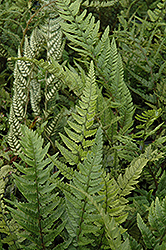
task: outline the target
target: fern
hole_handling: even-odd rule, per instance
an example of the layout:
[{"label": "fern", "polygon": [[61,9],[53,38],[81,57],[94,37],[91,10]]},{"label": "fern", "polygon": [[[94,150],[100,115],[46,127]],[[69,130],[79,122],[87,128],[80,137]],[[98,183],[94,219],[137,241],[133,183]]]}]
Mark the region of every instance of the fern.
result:
[{"label": "fern", "polygon": [[[95,141],[91,149],[93,151],[87,154],[87,156],[82,163],[78,163],[78,170],[80,171],[75,171],[69,190],[64,190],[66,203],[67,213],[68,222],[67,223],[66,228],[69,234],[73,239],[73,244],[75,247],[79,246],[81,247],[91,245],[97,246],[97,243],[94,238],[99,229],[98,228],[93,221],[99,217],[95,213],[94,209],[88,202],[86,196],[78,192],[74,187],[83,189],[85,191],[90,194],[94,194],[100,190],[102,186],[100,185],[101,181],[102,167],[101,162],[102,158],[102,132],[100,128],[96,135]],[[103,198],[99,196],[95,199],[99,202]]]},{"label": "fern", "polygon": [[57,142],[56,142],[58,147],[63,155],[66,159],[71,165],[76,164],[86,156],[87,152],[87,148],[88,148],[93,145],[93,143],[92,136],[96,133],[96,129],[91,129],[92,126],[94,121],[95,112],[97,95],[96,91],[95,80],[95,76],[94,71],[93,62],[91,62],[89,73],[83,93],[79,102],[79,106],[76,106],[76,109],[77,113],[72,113],[72,118],[73,116],[74,121],[70,120],[68,120],[68,125],[69,125],[71,129],[65,128],[66,134],[67,132],[68,137],[62,134],[60,134],[62,140],[67,147],[68,149],[62,146]]},{"label": "fern", "polygon": [[[129,240],[127,238],[122,244],[121,236],[122,232],[123,234],[125,230],[122,230],[124,229],[118,227],[118,225],[114,220],[113,218],[110,220],[109,214],[103,211],[105,210],[100,206],[102,205],[98,205],[93,196],[90,195],[84,191],[73,186],[71,187],[73,187],[88,198],[89,200],[94,206],[97,210],[101,217],[105,226],[106,231],[106,235],[108,242],[109,246],[112,250],[116,250],[118,246],[118,249],[131,249],[129,244]],[[108,247],[108,246],[106,247],[107,249]]]},{"label": "fern", "polygon": [[[45,157],[49,148],[49,143],[43,149],[43,139],[36,133],[30,130],[26,127],[22,127],[22,133],[24,136],[21,141],[22,149],[23,154],[20,154],[21,159],[29,166],[28,168],[15,163],[16,168],[17,166],[18,173],[13,175],[16,185],[21,193],[25,197],[25,201],[21,202],[9,202],[16,208],[8,207],[11,212],[13,217],[17,222],[20,226],[26,230],[26,234],[21,234],[21,236],[27,239],[29,243],[28,247],[23,246],[27,249],[46,249],[46,247],[50,247],[53,241],[60,233],[63,229],[65,223],[60,223],[60,218],[64,211],[64,205],[62,199],[54,192],[56,185],[52,184],[51,181],[50,173],[53,168],[53,164],[51,164],[49,159]],[[54,223],[56,223],[56,227],[52,228]],[[56,178],[57,174],[53,176]]]},{"label": "fern", "polygon": [[145,140],[149,137],[153,136],[153,134],[155,134],[157,130],[159,130],[163,124],[163,123],[160,124],[153,129],[150,129],[151,126],[154,122],[156,120],[161,116],[162,112],[162,110],[160,109],[156,110],[151,110],[145,111],[141,114],[143,115],[138,115],[137,114],[136,119],[142,122],[144,124],[139,124],[139,125],[135,127],[141,131],[138,132],[134,134],[133,137],[138,138],[142,138],[143,142],[143,150],[145,146]]},{"label": "fern", "polygon": [[[92,166],[91,161],[98,162],[100,158],[98,155],[100,152],[99,148],[101,140],[99,136],[101,132],[99,129],[96,135],[95,143],[99,142],[97,146],[95,144],[91,147],[92,152],[88,154],[83,163],[79,163],[78,166],[79,172],[75,171],[72,182],[70,184],[70,191],[65,187],[66,204],[68,213],[69,221],[67,228],[72,237],[76,237],[80,232],[80,236],[85,235],[91,232],[96,235],[98,230],[102,230],[104,235],[92,244],[100,246],[105,244],[113,249],[122,249],[122,247],[126,245],[126,249],[130,249],[128,239],[122,244],[121,234],[125,231],[121,228],[121,230],[118,225],[126,220],[127,216],[127,208],[126,204],[128,201],[124,198],[135,188],[133,187],[137,182],[142,170],[148,161],[149,160],[142,157],[139,158],[131,164],[130,168],[127,168],[125,174],[119,176],[117,182],[113,179],[111,179],[109,173],[106,177],[106,173],[101,168],[99,162],[96,166],[98,170],[96,174],[92,172],[89,172]],[[103,222],[99,220],[98,229],[93,226],[90,227],[86,226],[85,231],[83,226],[85,222],[91,222],[91,219],[98,218],[96,217],[96,211],[88,204],[87,204],[86,196],[97,210],[101,217]],[[81,237],[76,240],[85,241],[76,244],[86,244],[94,242]],[[89,208],[92,213],[90,218],[88,220],[88,214]],[[106,235],[108,242],[104,241]],[[86,220],[85,220],[80,216],[85,216]],[[90,182],[94,183],[92,188]],[[91,156],[95,153],[95,157]],[[84,209],[80,209],[83,205]],[[86,210],[84,206],[88,206]],[[103,226],[105,227],[105,230],[103,231]],[[90,179],[88,182],[88,175]],[[84,203],[80,202],[84,200]]]},{"label": "fern", "polygon": [[5,189],[9,173],[9,172],[13,170],[9,165],[4,165],[6,166],[1,167],[0,172],[0,234],[1,232],[0,242],[3,244],[7,244],[9,245],[9,249],[13,249],[14,250],[18,249],[19,245],[19,239],[20,237],[18,235],[20,229],[18,224],[17,224],[15,220],[12,219],[11,221],[9,218],[8,213],[6,210],[6,206],[3,199],[4,199]]},{"label": "fern", "polygon": [[[20,147],[18,139],[22,134],[21,135],[20,123],[23,122],[26,116],[27,109],[29,96],[29,91],[31,94],[31,100],[32,108],[35,114],[35,115],[39,115],[40,111],[38,105],[41,97],[40,94],[40,86],[37,81],[36,83],[36,79],[34,76],[34,71],[33,73],[34,66],[31,62],[21,61],[19,60],[16,62],[14,74],[15,78],[14,85],[14,93],[11,107],[10,111],[9,122],[10,126],[9,135],[9,142],[12,149],[17,149]],[[25,47],[24,54],[30,58],[34,57],[35,53],[38,52],[38,48],[41,41],[40,38],[39,33],[35,30],[34,30],[31,36],[30,43],[30,45],[26,37],[25,40]],[[18,51],[18,55],[21,56],[20,51],[19,49]],[[39,39],[36,38],[38,35]]]},{"label": "fern", "polygon": [[[126,85],[123,80],[123,72],[121,60],[117,52],[116,46],[114,38],[110,46],[109,31],[109,27],[106,28],[103,34],[99,40],[99,21],[95,24],[94,17],[90,15],[86,16],[86,9],[79,15],[80,2],[76,1],[70,4],[70,1],[61,3],[62,2],[58,0],[59,6],[63,7],[63,11],[59,12],[61,17],[65,20],[69,21],[68,23],[64,22],[60,24],[67,38],[72,42],[70,47],[76,51],[82,56],[86,58],[88,57],[92,58],[95,64],[98,73],[103,85],[107,90],[113,97],[116,102],[120,101],[122,107],[118,110],[121,116],[123,114],[122,126],[131,126],[133,122],[131,122],[134,109],[131,98],[130,93]],[[118,99],[116,96],[118,92],[120,93]],[[128,96],[125,100],[124,96]]]},{"label": "fern", "polygon": [[160,202],[158,198],[158,196],[152,204],[151,204],[148,217],[148,221],[150,225],[150,229],[144,222],[139,214],[137,216],[137,220],[138,226],[141,232],[146,248],[147,249],[153,249],[157,250],[159,249],[163,249],[166,247],[165,236],[165,198]]},{"label": "fern", "polygon": [[165,1],[164,0],[160,1],[157,5],[157,6],[154,11],[150,10],[148,10],[148,14],[152,22],[158,21],[162,22],[165,14]]},{"label": "fern", "polygon": [[[14,86],[14,94],[12,102],[9,120],[10,125],[9,138],[9,143],[12,149],[16,149],[20,148],[19,141],[21,134],[20,129],[20,125],[23,121],[29,123],[24,119],[28,119],[27,115],[28,111],[29,103],[30,103],[34,117],[42,116],[41,111],[42,89],[41,82],[46,80],[45,87],[45,105],[44,114],[42,118],[47,119],[53,111],[55,107],[52,100],[61,86],[61,81],[55,77],[55,75],[39,70],[34,63],[33,60],[43,49],[44,44],[46,41],[47,55],[47,60],[50,65],[51,57],[57,60],[61,57],[63,49],[62,40],[62,33],[60,29],[59,22],[58,18],[54,19],[50,18],[46,20],[46,25],[41,25],[40,29],[38,28],[34,29],[31,35],[30,40],[25,36],[23,55],[27,60],[22,60],[20,49],[18,51],[18,57],[21,59],[16,61],[14,76],[15,77]],[[49,125],[53,127],[50,120]],[[44,77],[44,80],[40,79]],[[40,124],[37,122],[38,126]]]},{"label": "fern", "polygon": [[[162,81],[163,77],[164,67],[165,63],[161,63],[163,59],[162,51],[165,50],[164,24],[161,20],[164,18],[159,16],[164,14],[164,4],[162,0],[158,5],[158,6],[154,12],[149,9],[147,13],[153,21],[155,17],[157,22],[150,21],[145,18],[141,18],[135,13],[128,21],[125,16],[121,15],[119,19],[122,27],[123,27],[121,31],[120,30],[116,32],[117,38],[120,44],[122,52],[122,57],[124,61],[126,66],[125,73],[125,77],[130,84],[128,86],[136,95],[138,95],[148,102],[157,105],[157,100],[154,90],[157,82]],[[130,24],[132,26],[130,29]],[[137,97],[139,101],[140,98]],[[152,30],[152,32],[148,31]]]},{"label": "fern", "polygon": [[[118,111],[123,116],[122,123],[121,121],[122,126],[132,126],[132,116],[134,112],[134,108],[132,102],[129,90],[123,80],[123,72],[121,60],[117,52],[115,41],[113,40],[110,46],[110,41],[108,36],[109,32],[109,27],[106,28],[100,40],[98,33],[99,29],[99,21],[95,25],[94,17],[89,14],[86,18],[86,10],[78,16],[78,13],[80,6],[79,0],[74,2],[76,3],[65,2],[63,4],[59,1],[61,8],[63,5],[63,10],[60,14],[62,18],[69,21],[70,23],[61,22],[61,26],[65,34],[72,43],[70,47],[82,55],[86,58],[88,56],[94,60],[99,75],[102,80],[102,83],[107,90],[113,97],[116,102],[120,101],[122,106]],[[110,85],[105,84],[111,79]],[[116,97],[118,92],[120,97]],[[124,98],[125,95],[128,98]],[[73,6],[75,4],[75,9]],[[130,118],[128,117],[130,113]]]},{"label": "fern", "polygon": [[[19,42],[18,56],[15,60],[13,95],[9,118],[10,128],[8,139],[11,148],[16,150],[16,154],[20,151],[21,162],[15,164],[17,170],[13,174],[16,191],[19,195],[19,200],[12,195],[9,200],[1,199],[0,247],[7,243],[10,249],[124,249],[129,250],[156,249],[165,249],[165,199],[161,201],[165,195],[165,163],[164,159],[166,150],[164,133],[165,111],[165,36],[165,26],[164,22],[165,8],[164,0],[154,2],[147,11],[148,1],[110,1],[106,0],[92,1],[68,0],[27,2],[23,0],[19,0],[12,4],[13,19],[17,28],[16,12],[23,34],[22,41],[17,35],[4,28],[8,26],[11,15],[4,17],[6,12],[0,11],[1,21],[5,26],[0,28],[2,39],[1,53],[3,57],[16,55],[11,51]],[[113,25],[103,28],[104,22],[100,8],[113,6]],[[152,108],[136,115],[136,130],[133,125],[135,108],[140,105],[140,101]],[[0,171],[0,181],[3,194],[6,180],[2,178],[4,167]],[[5,44],[7,37],[14,37],[14,43],[9,51],[9,46]],[[145,141],[149,138],[154,140],[148,147]],[[147,216],[149,210],[149,215],[147,224],[141,218]],[[119,12],[119,28],[117,22],[117,12]],[[7,211],[5,206],[6,202],[10,204]],[[20,125],[25,123],[30,129]],[[136,215],[139,211],[140,215],[136,220]],[[143,240],[138,239],[142,233]],[[99,21],[95,20],[99,13]],[[51,155],[59,150],[59,154]],[[36,2],[39,6],[34,9]]]}]

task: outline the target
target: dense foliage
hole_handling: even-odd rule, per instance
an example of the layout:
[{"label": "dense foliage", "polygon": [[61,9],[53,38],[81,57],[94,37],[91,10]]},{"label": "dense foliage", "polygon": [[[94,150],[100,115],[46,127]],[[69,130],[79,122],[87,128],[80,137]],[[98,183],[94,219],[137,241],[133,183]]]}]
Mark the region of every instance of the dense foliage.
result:
[{"label": "dense foliage", "polygon": [[118,0],[59,0],[51,1],[47,0],[33,1],[18,0],[14,1],[1,0],[0,17],[0,58],[1,62],[0,71],[0,238],[0,249],[30,249],[67,249],[72,250],[76,249],[147,250],[166,250],[166,160],[166,137],[165,133],[166,115],[166,10],[166,0]]}]

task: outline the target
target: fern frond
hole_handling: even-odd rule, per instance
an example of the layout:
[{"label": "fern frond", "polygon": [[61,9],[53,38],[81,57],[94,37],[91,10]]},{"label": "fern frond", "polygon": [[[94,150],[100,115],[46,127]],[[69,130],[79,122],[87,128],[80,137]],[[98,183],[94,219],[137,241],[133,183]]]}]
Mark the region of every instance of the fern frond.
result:
[{"label": "fern frond", "polygon": [[124,173],[123,178],[121,174],[120,174],[117,181],[118,184],[120,189],[120,197],[124,197],[122,196],[126,195],[130,194],[133,189],[134,189],[133,184],[134,186],[137,182],[138,184],[138,178],[139,178],[143,168],[147,163],[149,161],[143,157],[139,157],[138,159],[134,159],[131,163],[131,165],[130,167],[126,169],[125,174]]},{"label": "fern frond", "polygon": [[91,129],[92,125],[93,125],[95,113],[97,96],[95,82],[95,77],[93,63],[91,62],[89,73],[83,93],[79,102],[79,106],[76,106],[76,109],[77,113],[72,113],[72,118],[73,116],[74,121],[68,121],[68,125],[69,125],[71,129],[65,128],[66,134],[67,132],[68,137],[62,134],[60,134],[62,140],[67,147],[68,149],[65,148],[58,143],[57,144],[58,147],[61,152],[68,162],[73,165],[78,163],[79,159],[83,159],[87,153],[87,147],[88,149],[91,145],[92,147],[93,142],[92,138],[96,132],[96,129]]},{"label": "fern frond", "polygon": [[54,16],[54,19],[50,18],[46,20],[44,25],[41,26],[42,35],[44,36],[47,44],[47,61],[51,62],[51,58],[55,59],[53,60],[57,60],[61,59],[62,54],[64,45],[62,47],[62,31],[60,28],[60,24],[61,18],[59,17],[55,18]]},{"label": "fern frond", "polygon": [[144,142],[149,136],[151,136],[156,133],[156,131],[160,129],[163,124],[164,123],[159,124],[158,126],[153,129],[149,129],[150,127],[154,122],[156,120],[162,115],[162,110],[161,108],[157,110],[154,110],[156,109],[145,111],[141,114],[143,115],[138,115],[137,114],[136,119],[142,122],[143,123],[139,125],[135,128],[137,128],[141,130],[135,134],[134,137],[137,138],[143,138]]},{"label": "fern frond", "polygon": [[[49,143],[43,149],[43,139],[36,133],[24,126],[22,128],[22,132],[23,136],[21,141],[22,149],[23,154],[20,154],[21,159],[29,166],[28,168],[15,163],[15,165],[20,173],[21,174],[13,174],[14,179],[17,187],[22,194],[26,198],[26,202],[17,202],[11,203],[17,208],[8,207],[12,214],[14,218],[20,226],[26,230],[26,234],[24,236],[29,242],[29,246],[33,249],[42,249],[48,247],[53,241],[56,236],[60,234],[64,227],[65,223],[60,223],[60,218],[64,211],[64,206],[62,200],[53,191],[55,188],[55,184],[50,183],[50,173],[53,168],[53,164],[49,158],[45,158],[49,148]],[[56,228],[50,230],[55,222],[57,224]],[[58,173],[54,175],[55,179]]]},{"label": "fern frond", "polygon": [[125,206],[123,203],[122,205],[119,199],[118,201],[118,195],[119,191],[118,191],[116,183],[114,179],[110,179],[110,175],[108,173],[107,175],[103,175],[103,187],[101,191],[100,192],[100,196],[101,194],[104,198],[103,209],[109,214],[110,218],[113,218],[116,222],[120,224],[124,222],[126,220],[127,216],[127,214],[125,210]]},{"label": "fern frond", "polygon": [[120,123],[122,127],[129,127],[132,125],[133,121],[132,116],[133,118],[134,110],[135,112],[132,100],[131,95],[123,79],[123,70],[122,61],[119,54],[117,62],[117,67],[116,72],[114,76],[114,80],[112,80],[111,88],[116,102],[123,104],[121,105],[123,106],[118,109],[121,116],[123,116],[123,117]]},{"label": "fern frond", "polygon": [[129,239],[130,243],[131,250],[143,250],[143,249],[139,243],[130,235],[126,232],[123,233],[123,238],[125,239]]},{"label": "fern frond", "polygon": [[165,0],[161,0],[157,5],[157,6],[154,11],[150,10],[149,8],[148,13],[148,14],[152,22],[161,21],[159,22],[163,21],[164,16],[166,12],[165,9]]},{"label": "fern frond", "polygon": [[142,234],[144,240],[147,247],[150,248],[154,249],[155,243],[155,238],[152,233],[151,231],[146,225],[143,221],[140,215],[138,213],[137,218],[137,220],[138,226]]},{"label": "fern frond", "polygon": [[[97,244],[91,236],[91,234],[95,235],[98,230],[101,230],[93,222],[93,220],[99,218],[95,211],[95,208],[91,206],[88,202],[87,197],[79,191],[79,189],[91,195],[98,193],[102,187],[101,183],[102,179],[101,177],[102,173],[102,167],[101,163],[102,159],[102,131],[99,127],[99,130],[97,131],[94,143],[91,149],[91,153],[88,153],[86,157],[83,162],[78,164],[78,171],[74,171],[73,181],[70,184],[70,189],[67,191],[65,191],[66,203],[68,218],[68,222],[66,228],[69,234],[73,239],[76,245],[81,246],[85,246],[85,247],[89,244]],[[94,198],[96,202],[102,201],[102,196],[100,197],[99,195]]]},{"label": "fern frond", "polygon": [[156,197],[155,201],[153,201],[150,207],[148,217],[148,221],[149,225],[146,225],[142,218],[141,218],[140,214],[137,214],[137,223],[140,230],[145,244],[147,248],[151,248],[156,250],[159,249],[164,249],[164,248],[166,245],[166,221],[165,217],[166,211],[166,198],[165,198],[161,201],[160,202],[158,197]]},{"label": "fern frond", "polygon": [[[16,141],[18,146],[19,145],[18,139],[20,134],[21,134],[20,129],[20,124],[24,119],[26,115],[27,107],[29,99],[29,92],[30,94],[30,98],[32,107],[32,111],[33,109],[35,115],[39,115],[40,112],[39,105],[38,105],[40,101],[41,96],[40,89],[41,88],[39,83],[34,79],[30,79],[34,77],[33,73],[34,65],[31,61],[27,61],[17,60],[15,65],[14,76],[15,79],[13,84],[14,86],[14,92],[9,119],[10,126],[10,130],[9,135],[10,139],[8,140],[10,145],[13,149],[16,149],[12,141]],[[25,37],[24,51],[24,55],[28,57],[29,58],[33,58],[38,51],[38,50],[41,45],[41,35],[38,29],[34,29],[32,33],[30,38],[30,42],[29,43],[27,37]],[[18,51],[18,57],[21,58],[21,53],[19,48]],[[16,133],[17,138],[13,135],[12,131]]]},{"label": "fern frond", "polygon": [[69,21],[70,21],[70,24],[66,22],[61,23],[61,26],[65,35],[66,35],[69,40],[76,44],[77,47],[73,46],[71,47],[75,50],[80,53],[84,55],[89,55],[92,59],[92,54],[94,49],[93,46],[99,39],[98,37],[99,27],[99,20],[95,25],[95,21],[94,18],[91,14],[91,13],[86,17],[87,10],[85,10],[79,15],[80,4],[80,0],[77,0],[74,2],[66,0],[64,1],[58,0],[57,3],[58,7],[59,7],[58,11],[62,19]]},{"label": "fern frond", "polygon": [[83,195],[88,198],[89,202],[94,206],[101,217],[102,220],[106,231],[106,236],[108,243],[106,247],[106,248],[111,247],[112,250],[116,250],[117,248],[122,250],[123,249],[127,249],[125,250],[131,249],[130,246],[129,241],[127,238],[125,242],[122,242],[121,235],[125,230],[119,227],[117,223],[115,221],[113,217],[110,219],[109,213],[105,211],[104,210],[101,205],[102,204],[98,204],[98,200],[96,200],[96,196],[93,195],[93,196],[88,193],[81,188],[77,188],[76,186],[70,185],[70,186]]},{"label": "fern frond", "polygon": [[108,33],[109,31],[107,27],[101,38],[101,45],[100,45],[100,41],[96,47],[96,50],[97,49],[99,45],[101,46],[99,55],[98,56],[97,62],[98,66],[98,73],[101,79],[105,79],[109,84],[106,84],[110,87],[106,87],[107,90],[110,94],[115,102],[120,104],[117,110],[122,118],[120,120],[120,125],[123,132],[123,126],[125,132],[125,128],[129,128],[132,124],[132,119],[134,112],[134,107],[129,89],[128,88],[124,81],[123,76],[123,67],[121,58],[117,51],[115,40],[113,39],[111,43],[111,45],[108,37]]}]

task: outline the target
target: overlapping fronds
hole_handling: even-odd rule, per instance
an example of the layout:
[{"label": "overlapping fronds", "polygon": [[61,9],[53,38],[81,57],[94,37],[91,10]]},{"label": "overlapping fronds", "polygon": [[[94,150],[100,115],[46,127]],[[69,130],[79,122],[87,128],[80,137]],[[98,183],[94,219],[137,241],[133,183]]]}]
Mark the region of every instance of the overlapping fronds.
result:
[{"label": "overlapping fronds", "polygon": [[[8,141],[12,149],[16,149],[20,148],[18,139],[21,135],[20,125],[26,117],[27,108],[29,100],[29,93],[30,95],[32,109],[35,115],[39,115],[40,113],[39,104],[41,96],[40,89],[40,85],[37,81],[34,70],[34,66],[32,62],[26,61],[17,60],[15,65],[14,76],[15,80],[14,81],[14,92],[10,112],[9,120],[10,128],[9,133],[9,137]],[[41,45],[41,36],[38,30],[34,29],[29,42],[27,36],[25,39],[24,56],[30,58],[34,58],[35,54],[39,52],[38,48],[39,49]],[[21,57],[20,49],[18,49],[18,57]]]},{"label": "overlapping fronds", "polygon": [[122,174],[119,175],[117,181],[113,178],[111,178],[109,174],[103,176],[103,188],[100,192],[100,194],[104,196],[105,203],[104,201],[103,207],[110,217],[113,217],[116,222],[118,223],[122,223],[126,220],[127,216],[127,211],[128,209],[126,205],[127,205],[128,201],[125,197],[129,194],[130,194],[136,184],[144,167],[147,163],[149,159],[145,159],[145,157],[141,157],[143,158],[139,158],[131,163],[131,166],[126,168],[125,174],[122,177]]},{"label": "overlapping fronds", "polygon": [[99,29],[100,25],[99,20],[96,24],[94,18],[91,13],[87,15],[85,10],[79,15],[80,1],[76,1],[72,3],[69,1],[58,1],[57,4],[63,10],[58,10],[62,19],[69,21],[61,23],[63,31],[67,37],[71,42],[70,47],[76,51],[82,56],[86,58],[88,56],[94,60],[97,71],[97,73],[102,80],[102,83],[107,90],[113,97],[116,102],[120,102],[121,106],[118,110],[121,116],[123,116],[121,123],[121,127],[130,127],[132,124],[132,118],[134,111],[132,100],[129,90],[124,82],[123,75],[123,69],[121,60],[118,54],[114,38],[110,45],[109,32],[109,27],[107,27],[101,37],[99,39]]},{"label": "overlapping fronds", "polygon": [[[152,90],[156,88],[156,83],[162,81],[165,70],[165,63],[162,52],[165,48],[166,43],[164,31],[165,29],[165,24],[164,20],[165,12],[164,1],[159,1],[156,8],[153,12],[150,8],[147,12],[148,16],[149,14],[150,20],[142,18],[135,14],[132,18],[132,20],[127,20],[125,16],[121,15],[119,18],[120,24],[121,22],[122,29],[116,32],[118,41],[119,41],[121,50],[123,51],[122,56],[125,66],[126,71],[125,74],[126,78],[131,84],[127,86],[136,94],[145,100],[149,103],[157,104],[158,97]],[[130,24],[132,23],[132,29]],[[152,32],[148,31],[152,30]]]},{"label": "overlapping fronds", "polygon": [[138,226],[141,232],[146,249],[162,250],[165,249],[166,245],[166,232],[165,234],[166,226],[166,222],[165,217],[166,211],[165,206],[166,208],[166,198],[165,198],[161,201],[160,202],[157,196],[154,202],[153,200],[149,210],[148,221],[149,225],[146,225],[145,223],[139,214],[137,216],[137,220]]},{"label": "overlapping fronds", "polygon": [[[96,202],[96,198],[95,200],[94,197],[89,194],[82,189],[77,189],[76,187],[72,186],[82,194],[86,196],[92,205],[95,207],[101,218],[105,228],[105,231],[103,234],[105,233],[105,235],[107,239],[107,243],[105,247],[106,249],[111,247],[112,250],[116,250],[117,248],[122,250],[123,249],[129,250],[131,249],[130,247],[129,240],[127,237],[123,243],[121,236],[125,231],[124,229],[119,227],[118,223],[115,222],[114,218],[110,218],[109,214],[103,209],[101,205]],[[100,242],[102,247],[104,245],[103,242]],[[100,247],[100,245],[99,245],[95,247]],[[103,241],[103,237],[102,235],[102,239]]]},{"label": "overlapping fronds", "polygon": [[[52,58],[58,61],[61,57],[63,49],[62,40],[62,32],[59,24],[60,18],[56,17],[57,18],[50,18],[46,20],[45,24],[41,25],[40,29],[38,28],[34,29],[29,40],[25,37],[23,54],[22,55],[19,48],[18,53],[19,60],[16,61],[14,75],[15,78],[14,83],[14,93],[12,102],[11,107],[9,121],[10,125],[10,129],[8,139],[10,145],[12,149],[19,149],[20,147],[18,138],[21,136],[20,125],[22,122],[26,122],[28,115],[29,107],[31,107],[34,117],[42,116],[41,111],[41,98],[43,102],[42,89],[42,85],[45,81],[45,100],[44,119],[48,119],[49,115],[52,113],[55,108],[55,97],[62,83],[55,75],[43,69],[38,69],[37,65],[33,61],[37,55],[41,52],[46,43],[47,55],[47,62],[49,66]],[[49,126],[54,127],[55,125],[54,119],[52,119],[53,125],[49,120]],[[22,60],[22,58],[26,58],[26,60]]]},{"label": "overlapping fronds", "polygon": [[[16,208],[9,207],[13,217],[22,228],[26,230],[26,234],[22,234],[22,237],[26,238],[29,243],[26,249],[45,249],[51,245],[55,238],[63,229],[65,223],[60,223],[60,218],[64,211],[64,205],[61,198],[56,195],[59,194],[54,191],[56,185],[51,183],[50,178],[51,170],[53,169],[53,165],[50,159],[46,157],[49,147],[48,143],[43,149],[43,139],[36,133],[26,127],[22,127],[22,132],[23,136],[21,141],[22,149],[23,154],[20,154],[21,159],[29,166],[27,167],[14,163],[18,171],[17,174],[13,174],[16,186],[25,198],[25,202],[11,202]],[[52,228],[55,223],[56,223],[56,227]],[[57,174],[53,177],[56,178]]]}]

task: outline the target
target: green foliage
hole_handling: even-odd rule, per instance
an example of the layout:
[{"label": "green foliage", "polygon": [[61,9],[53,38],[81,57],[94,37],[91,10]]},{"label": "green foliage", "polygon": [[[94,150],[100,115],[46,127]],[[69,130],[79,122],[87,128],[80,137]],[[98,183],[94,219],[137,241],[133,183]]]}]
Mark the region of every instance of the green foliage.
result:
[{"label": "green foliage", "polygon": [[19,249],[114,249],[138,250],[147,249],[165,249],[165,213],[166,181],[165,164],[166,149],[165,122],[166,114],[165,99],[166,95],[165,70],[165,0],[157,1],[148,0],[94,1],[67,0],[47,1],[28,1],[22,0],[12,1],[2,0],[0,14],[0,34],[1,38],[0,53],[1,64],[0,69],[1,90],[0,99],[0,132],[1,136],[0,167],[0,249]]},{"label": "green foliage", "polygon": [[61,138],[64,143],[68,148],[68,149],[65,148],[56,142],[59,149],[63,155],[66,159],[66,161],[70,163],[71,165],[76,164],[86,156],[87,152],[87,148],[88,148],[93,145],[93,141],[92,138],[95,133],[96,133],[96,129],[91,129],[93,125],[95,113],[97,96],[94,71],[93,62],[91,62],[89,73],[85,86],[83,93],[79,102],[79,106],[76,105],[76,113],[72,113],[72,117],[75,121],[69,120],[68,121],[68,125],[69,125],[71,129],[65,128],[65,132],[67,133],[68,137],[62,134],[60,134]]},{"label": "green foliage", "polygon": [[166,241],[165,224],[165,204],[166,200],[165,198],[160,202],[158,198],[158,196],[155,200],[155,202],[153,201],[150,207],[148,217],[149,226],[145,224],[140,215],[138,213],[137,218],[138,226],[141,232],[145,246],[145,249],[162,249],[160,250],[165,249],[166,245]]},{"label": "green foliage", "polygon": [[[83,162],[79,162],[76,170],[74,172],[70,184],[64,183],[58,178],[59,172],[51,174],[53,168],[52,159],[56,162],[57,155],[50,157],[46,157],[50,144],[43,147],[44,140],[35,132],[22,125],[22,132],[23,136],[20,142],[22,146],[19,156],[24,163],[20,164],[14,163],[17,169],[16,174],[13,173],[15,184],[22,195],[22,201],[16,201],[4,200],[11,204],[8,208],[11,213],[14,220],[20,225],[19,242],[19,248],[28,249],[44,249],[48,247],[51,249],[57,249],[63,246],[63,249],[73,248],[88,249],[94,249],[99,246],[106,247],[110,246],[113,249],[125,247],[130,250],[128,238],[124,242],[121,235],[125,230],[118,225],[126,220],[127,214],[123,212],[127,210],[125,196],[130,194],[138,180],[143,167],[145,166],[148,160],[143,156],[132,162],[130,167],[126,168],[124,176],[120,175],[116,182],[111,176],[107,175],[102,165],[102,150],[103,146],[102,131],[99,127],[94,140],[91,149],[85,157]],[[57,248],[53,243],[54,239],[60,235],[64,241],[60,245],[56,244]],[[58,192],[59,187],[64,196]],[[100,234],[101,229],[103,233]]]},{"label": "green foliage", "polygon": [[11,166],[7,165],[4,165],[0,170],[0,234],[1,232],[0,242],[3,244],[7,244],[9,245],[9,249],[18,249],[18,242],[17,242],[19,238],[17,234],[19,233],[19,226],[14,219],[11,219],[10,216],[5,216],[10,214],[6,211],[6,207],[3,201],[5,191],[5,187],[8,181],[9,175],[9,173],[13,170]]},{"label": "green foliage", "polygon": [[[11,212],[13,217],[17,222],[26,232],[26,233],[21,236],[28,240],[28,245],[23,249],[45,249],[46,247],[50,247],[55,238],[63,229],[65,223],[61,223],[59,219],[62,215],[64,211],[64,207],[62,199],[59,197],[57,192],[53,192],[55,189],[56,185],[51,182],[50,178],[50,174],[53,168],[53,164],[51,163],[49,158],[45,159],[47,153],[49,148],[49,143],[42,149],[43,143],[43,139],[36,133],[32,131],[25,127],[22,127],[22,131],[23,137],[21,142],[22,148],[22,152],[20,155],[21,159],[28,165],[28,167],[20,165],[16,163],[14,164],[19,172],[17,174],[13,174],[14,180],[17,187],[22,194],[26,201],[20,202],[9,202],[16,208],[8,207]],[[55,179],[57,174],[55,174],[54,177]],[[56,226],[53,227],[54,223]]]},{"label": "green foliage", "polygon": [[109,7],[114,5],[117,1],[103,1],[105,0],[101,1],[90,1],[88,0],[82,3],[84,4],[81,5],[88,7],[95,7],[99,8],[104,7]]},{"label": "green foliage", "polygon": [[136,99],[136,104],[139,105],[145,100],[147,104],[152,104],[159,109],[161,106],[160,100],[158,103],[158,97],[164,96],[162,92],[155,89],[157,85],[162,85],[165,73],[165,52],[163,53],[165,50],[165,23],[164,18],[165,8],[164,1],[157,1],[150,5],[152,1],[147,1],[141,6],[137,7],[140,8],[148,2],[149,2],[149,9],[144,7],[144,10],[146,10],[145,14],[140,17],[140,13],[132,12],[130,16],[129,11],[126,13],[123,12],[119,17],[120,25],[119,30],[115,32],[121,51],[122,57],[125,63],[125,78],[128,83],[128,87],[132,90],[134,95]]},{"label": "green foliage", "polygon": [[160,129],[163,124],[164,123],[159,124],[155,129],[149,129],[150,127],[154,122],[156,120],[161,116],[162,112],[162,110],[161,109],[157,110],[151,110],[145,111],[141,114],[143,115],[137,115],[136,118],[138,120],[144,123],[137,126],[135,127],[138,129],[142,129],[133,136],[136,138],[142,138],[144,142],[148,137],[149,137],[156,133],[156,131]]}]

